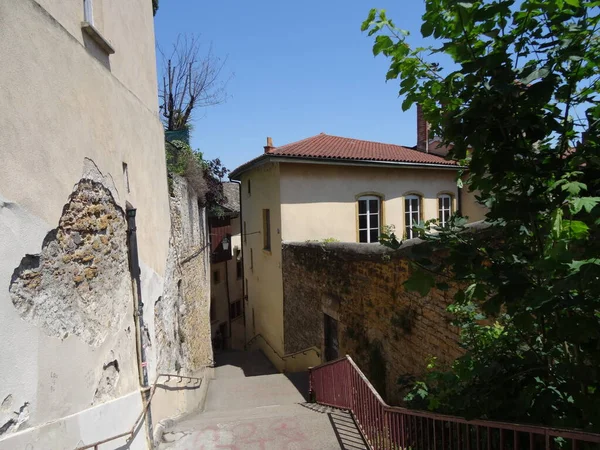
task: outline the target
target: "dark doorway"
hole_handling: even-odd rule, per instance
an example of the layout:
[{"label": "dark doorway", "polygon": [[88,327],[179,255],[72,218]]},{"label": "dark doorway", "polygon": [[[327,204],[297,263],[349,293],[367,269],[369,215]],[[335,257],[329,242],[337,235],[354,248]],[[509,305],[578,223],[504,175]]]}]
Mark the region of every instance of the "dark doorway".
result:
[{"label": "dark doorway", "polygon": [[324,327],[325,349],[324,355],[326,361],[330,361],[334,360],[338,358],[339,349],[338,332],[338,322],[330,316],[324,313]]}]

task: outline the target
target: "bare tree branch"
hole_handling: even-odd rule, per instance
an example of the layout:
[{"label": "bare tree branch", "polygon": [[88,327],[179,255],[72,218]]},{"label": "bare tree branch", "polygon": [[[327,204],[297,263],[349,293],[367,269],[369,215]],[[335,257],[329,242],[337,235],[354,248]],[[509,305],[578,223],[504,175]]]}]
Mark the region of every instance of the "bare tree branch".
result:
[{"label": "bare tree branch", "polygon": [[167,130],[177,130],[187,128],[196,110],[224,103],[227,98],[226,88],[232,74],[224,78],[222,75],[227,58],[222,59],[214,55],[211,44],[204,55],[201,51],[201,44],[198,36],[184,34],[177,37],[171,52],[168,56],[157,48],[162,58],[162,84],[159,88],[160,107],[163,118],[163,122]]}]

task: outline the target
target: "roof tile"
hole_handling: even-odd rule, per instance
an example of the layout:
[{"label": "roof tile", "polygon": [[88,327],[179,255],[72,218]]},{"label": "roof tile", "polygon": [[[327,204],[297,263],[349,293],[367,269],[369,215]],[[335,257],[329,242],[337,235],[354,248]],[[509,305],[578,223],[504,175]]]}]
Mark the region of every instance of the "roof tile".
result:
[{"label": "roof tile", "polygon": [[398,145],[375,142],[329,135],[322,133],[321,134],[275,148],[269,151],[268,155],[311,158],[345,160],[380,161],[431,164],[456,165],[455,161],[448,161],[442,157]]}]

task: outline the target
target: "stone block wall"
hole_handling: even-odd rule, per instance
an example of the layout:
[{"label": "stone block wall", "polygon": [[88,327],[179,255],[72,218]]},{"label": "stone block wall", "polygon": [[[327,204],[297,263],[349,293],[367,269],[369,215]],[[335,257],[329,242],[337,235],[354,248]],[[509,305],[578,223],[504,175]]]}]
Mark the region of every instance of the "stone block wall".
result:
[{"label": "stone block wall", "polygon": [[410,246],[395,252],[376,244],[332,243],[285,243],[283,247],[283,262],[285,353],[294,352],[314,345],[324,350],[324,313],[338,321],[339,356],[350,355],[386,400],[393,404],[400,403],[405,391],[403,382],[423,372],[430,357],[436,357],[439,364],[450,364],[461,352],[458,342],[458,329],[451,324],[446,308],[452,299],[453,291],[433,290],[425,297],[405,291],[403,284],[410,273],[408,261],[411,251]]},{"label": "stone block wall", "polygon": [[163,296],[155,303],[155,316],[156,338],[158,345],[158,355],[157,368],[159,372],[180,373],[184,375],[192,375],[205,366],[212,364],[213,358],[210,334],[210,317],[209,240],[205,209],[199,201],[198,196],[183,177],[173,175],[173,193],[170,199],[171,219],[171,231]]}]

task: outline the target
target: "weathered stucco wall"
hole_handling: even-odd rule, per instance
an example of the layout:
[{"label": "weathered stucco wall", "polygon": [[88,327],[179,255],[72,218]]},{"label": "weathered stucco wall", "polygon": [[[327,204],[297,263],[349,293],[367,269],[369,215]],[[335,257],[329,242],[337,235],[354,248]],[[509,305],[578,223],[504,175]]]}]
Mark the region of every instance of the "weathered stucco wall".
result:
[{"label": "weathered stucco wall", "polygon": [[[141,411],[131,285],[126,257],[124,212],[127,202],[137,209],[137,235],[140,259],[143,311],[147,326],[143,331],[150,381],[155,379],[154,302],[161,296],[168,246],[169,212],[163,132],[157,113],[152,5],[145,0],[122,2],[93,2],[104,5],[97,19],[118,53],[100,61],[81,32],[82,2],[9,0],[0,2],[0,53],[8,63],[0,73],[0,135],[2,162],[0,171],[0,335],[3,345],[0,373],[0,449],[69,449],[125,431]],[[130,448],[146,448],[145,431],[137,435]],[[114,448],[126,444],[123,440],[114,442]]]},{"label": "weathered stucco wall", "polygon": [[285,350],[288,354],[314,345],[324,350],[324,313],[338,321],[339,355],[349,354],[388,401],[397,402],[402,398],[402,390],[397,381],[401,377],[419,374],[424,370],[429,356],[436,356],[440,364],[450,364],[461,352],[457,344],[458,330],[450,324],[450,316],[445,310],[451,299],[451,292],[434,290],[425,297],[405,291],[402,285],[409,275],[407,257],[410,252],[410,246],[395,253],[377,244],[347,244],[283,243],[283,258]]}]

